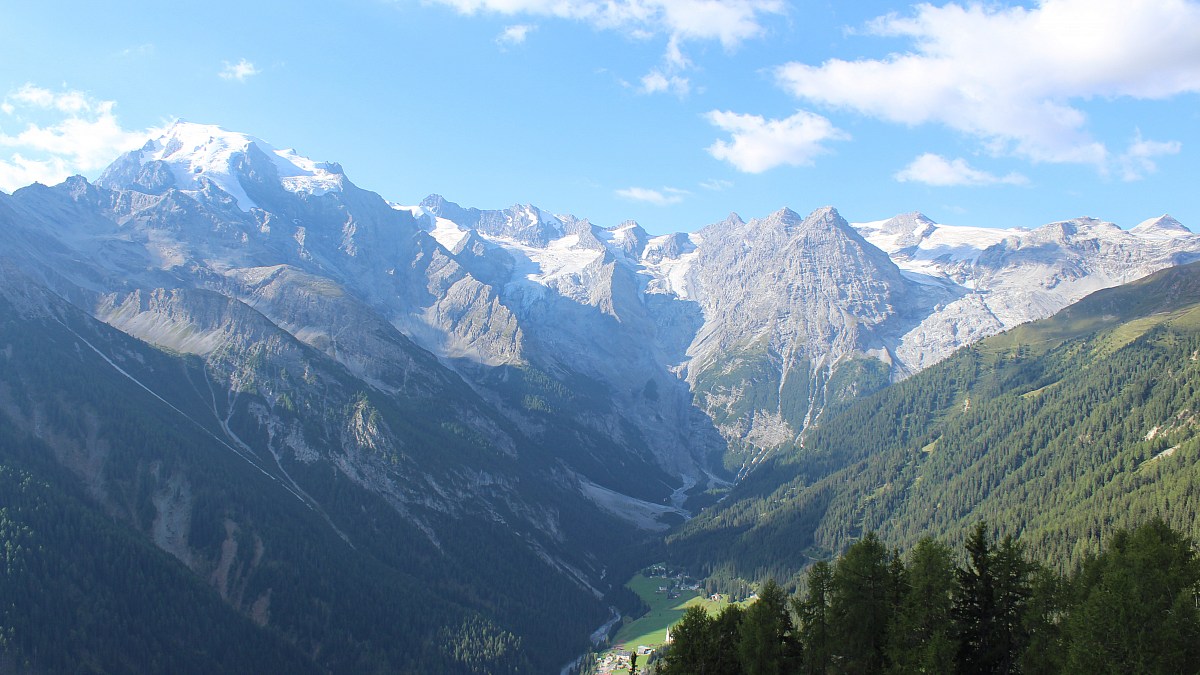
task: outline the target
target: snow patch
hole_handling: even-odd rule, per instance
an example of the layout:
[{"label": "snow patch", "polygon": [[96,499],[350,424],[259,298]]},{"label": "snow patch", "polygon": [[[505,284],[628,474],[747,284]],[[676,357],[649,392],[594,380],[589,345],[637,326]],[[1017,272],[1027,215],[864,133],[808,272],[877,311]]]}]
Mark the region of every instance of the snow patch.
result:
[{"label": "snow patch", "polygon": [[570,234],[549,242],[545,248],[535,247],[509,239],[494,237],[478,233],[486,239],[495,242],[510,253],[515,260],[507,290],[514,291],[528,302],[541,297],[545,289],[578,286],[580,277],[585,268],[603,256],[603,251],[578,246],[580,235]]},{"label": "snow patch", "polygon": [[342,189],[344,177],[334,165],[316,162],[300,155],[291,149],[277,150],[261,140],[248,135],[227,131],[217,126],[182,122],[177,122],[160,138],[151,141],[142,149],[141,162],[161,161],[166,163],[173,174],[176,188],[189,193],[198,193],[211,183],[235,199],[240,210],[248,211],[258,205],[245,193],[239,178],[237,166],[252,144],[256,146],[273,161],[283,189],[296,193],[319,195]]},{"label": "snow patch", "polygon": [[692,281],[692,267],[700,255],[700,235],[690,234],[687,239],[692,249],[674,256],[662,254],[675,235],[665,235],[652,238],[648,241],[643,256],[641,273],[651,277],[646,289],[647,293],[664,293],[673,294],[684,300],[692,299],[695,290]]},{"label": "snow patch", "polygon": [[1158,217],[1145,220],[1132,228],[1130,232],[1144,239],[1170,239],[1188,236],[1193,234],[1188,228],[1170,215],[1165,214]]},{"label": "snow patch", "polygon": [[289,192],[317,196],[332,192],[336,192],[342,190],[344,177],[333,165],[326,163],[319,163],[298,154],[293,149],[273,150],[262,141],[254,140],[268,155],[274,162],[280,178],[282,187]]},{"label": "snow patch", "polygon": [[449,251],[454,251],[460,242],[468,236],[468,231],[459,227],[456,223],[444,218],[435,218],[434,227],[429,233],[437,242]]}]

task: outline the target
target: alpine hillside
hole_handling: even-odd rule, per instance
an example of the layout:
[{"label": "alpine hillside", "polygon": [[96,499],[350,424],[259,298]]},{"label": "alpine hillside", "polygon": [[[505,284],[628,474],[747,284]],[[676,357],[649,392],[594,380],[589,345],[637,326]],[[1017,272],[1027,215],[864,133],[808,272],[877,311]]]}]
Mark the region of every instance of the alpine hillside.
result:
[{"label": "alpine hillside", "polygon": [[718,580],[791,579],[816,560],[827,560],[871,531],[887,544],[907,551],[925,536],[959,542],[980,520],[1020,540],[1035,557],[1064,572],[1098,552],[1111,534],[1158,517],[1193,539],[1199,535],[1200,475],[1197,471],[1200,365],[1200,263],[1171,268],[1123,286],[1098,291],[1049,318],[1029,323],[979,342],[911,378],[845,408],[811,429],[802,445],[783,450],[730,492],[726,499],[668,536],[670,556]]},{"label": "alpine hillside", "polygon": [[[220,127],[182,122],[111,164],[94,183],[77,176],[53,187],[35,184],[0,197],[0,290],[7,332],[0,339],[0,423],[6,468],[44,494],[66,494],[81,523],[103,515],[138,556],[165,552],[235,611],[204,610],[213,626],[247,618],[262,628],[253,638],[314,668],[335,671],[552,672],[588,647],[588,635],[629,601],[621,587],[643,544],[693,515],[707,489],[737,482],[752,490],[759,465],[790,459],[801,440],[828,433],[824,421],[874,392],[934,366],[962,346],[1061,309],[1094,291],[1200,258],[1200,238],[1166,215],[1128,230],[1086,217],[1030,229],[990,230],[937,225],[919,214],[854,225],[827,206],[803,216],[787,208],[747,221],[735,215],[688,233],[652,235],[632,221],[609,227],[524,204],[493,211],[460,206],[436,194],[407,207],[353,185],[342,168]],[[34,640],[20,653],[32,671],[57,668],[18,619],[3,626]],[[42,529],[36,512],[13,510],[14,528]],[[107,663],[79,651],[69,665]],[[96,570],[71,570],[82,586]]]}]

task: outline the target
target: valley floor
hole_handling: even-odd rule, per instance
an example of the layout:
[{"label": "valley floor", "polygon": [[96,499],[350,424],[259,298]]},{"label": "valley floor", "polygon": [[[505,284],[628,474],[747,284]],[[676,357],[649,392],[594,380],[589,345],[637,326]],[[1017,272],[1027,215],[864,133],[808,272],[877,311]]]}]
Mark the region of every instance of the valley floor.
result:
[{"label": "valley floor", "polygon": [[638,654],[639,671],[648,663],[653,653],[667,643],[668,629],[680,619],[689,607],[699,605],[714,615],[731,602],[727,595],[705,595],[700,583],[682,574],[671,574],[662,566],[652,566],[632,578],[625,586],[635,592],[650,608],[642,617],[625,622],[612,639],[609,647],[595,654],[590,664],[585,662],[583,672],[592,675],[609,675],[629,672],[629,654]]}]

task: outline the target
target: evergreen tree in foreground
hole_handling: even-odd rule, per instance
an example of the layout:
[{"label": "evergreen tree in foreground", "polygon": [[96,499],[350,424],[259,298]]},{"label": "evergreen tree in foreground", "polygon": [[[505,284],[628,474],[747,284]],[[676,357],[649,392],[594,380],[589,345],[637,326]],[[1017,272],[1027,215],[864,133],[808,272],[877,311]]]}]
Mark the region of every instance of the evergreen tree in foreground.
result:
[{"label": "evergreen tree in foreground", "polygon": [[809,570],[807,591],[803,599],[797,597],[793,599],[794,610],[799,620],[799,641],[804,659],[802,672],[811,675],[823,675],[831,668],[833,643],[830,631],[830,621],[829,608],[832,591],[832,569],[828,562],[823,560],[815,563]]},{"label": "evergreen tree in foreground", "polygon": [[694,605],[688,608],[681,620],[671,628],[671,644],[657,665],[656,675],[739,675],[743,672],[739,656],[739,643],[743,612],[740,607],[733,605],[726,606],[716,617],[711,617],[703,607]]},{"label": "evergreen tree in foreground", "polygon": [[715,646],[715,654],[709,663],[712,675],[738,675],[742,672],[739,657],[738,642],[741,633],[740,628],[746,612],[739,605],[728,605],[717,616],[712,626],[712,639]]},{"label": "evergreen tree in foreground", "polygon": [[998,546],[988,541],[986,523],[980,522],[966,540],[967,565],[957,570],[958,587],[954,602],[953,612],[957,627],[957,672],[971,675],[1015,673],[1019,671],[1018,660],[1028,640],[1024,622],[1024,612],[1031,592],[1030,575],[1035,567],[1024,558],[1022,548],[1008,536]]},{"label": "evergreen tree in foreground", "polygon": [[897,590],[901,581],[902,568],[873,533],[868,533],[864,538],[850,546],[834,567],[832,577],[832,592],[830,605],[831,631],[833,642],[834,667],[838,672],[854,674],[882,673],[887,665],[886,649],[888,638],[888,628],[896,608]]},{"label": "evergreen tree in foreground", "polygon": [[892,671],[898,673],[923,673],[938,674],[952,672],[956,648],[953,614],[952,593],[955,586],[953,556],[949,547],[926,537],[920,541],[910,554],[906,573],[902,583],[900,604],[889,628],[889,641],[888,650]]},{"label": "evergreen tree in foreground", "polygon": [[965,565],[955,568],[950,548],[930,539],[920,541],[903,562],[869,533],[832,565],[820,560],[809,569],[805,594],[788,599],[775,581],[765,583],[757,601],[744,610],[732,604],[714,618],[698,607],[690,608],[672,630],[674,640],[660,663],[658,675],[751,675],[873,673],[1023,673],[1027,675],[1125,673],[1157,675],[1200,673],[1200,558],[1189,538],[1155,518],[1131,531],[1117,531],[1102,553],[1087,560],[1067,579],[1026,559],[1022,547],[1009,536],[997,543],[989,539],[987,524],[979,523],[965,541]]},{"label": "evergreen tree in foreground", "polygon": [[688,607],[683,616],[670,630],[671,638],[671,647],[664,656],[658,671],[660,674],[673,673],[694,673],[698,675],[709,675],[713,670],[708,666],[716,651],[713,630],[715,621],[702,606],[694,605]]},{"label": "evergreen tree in foreground", "polygon": [[748,675],[779,675],[791,672],[796,661],[793,657],[796,651],[787,597],[783,589],[771,578],[763,586],[758,595],[758,599],[745,611],[739,632],[738,651],[743,670]]},{"label": "evergreen tree in foreground", "polygon": [[1074,606],[1066,621],[1066,634],[1069,646],[1066,672],[1076,673],[1193,673],[1200,670],[1200,613],[1197,609],[1197,590],[1200,585],[1200,561],[1188,540],[1159,519],[1153,519],[1131,532],[1123,531],[1116,533],[1105,551],[1095,558],[1085,561],[1073,579]]}]

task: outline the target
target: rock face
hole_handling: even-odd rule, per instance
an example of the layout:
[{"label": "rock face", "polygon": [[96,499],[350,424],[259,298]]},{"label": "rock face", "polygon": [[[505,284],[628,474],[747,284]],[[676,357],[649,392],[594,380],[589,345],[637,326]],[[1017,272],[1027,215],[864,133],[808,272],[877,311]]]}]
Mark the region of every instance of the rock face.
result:
[{"label": "rock face", "polygon": [[[182,123],[114,163],[94,185],[77,176],[55,187],[35,185],[0,198],[0,228],[7,240],[0,267],[124,333],[201,363],[201,407],[191,411],[229,448],[256,458],[256,466],[343,533],[317,478],[332,475],[391,508],[390,516],[421,539],[426,561],[452,555],[463,531],[492,532],[491,546],[535,559],[541,571],[594,601],[609,582],[605,562],[631,527],[654,531],[686,513],[685,494],[696,485],[733,479],[781,444],[796,442],[826,409],[919,371],[978,339],[1050,314],[1094,291],[1200,258],[1200,239],[1167,215],[1127,230],[1087,217],[1012,231],[942,226],[917,213],[851,226],[831,207],[802,216],[786,208],[748,223],[736,215],[688,234],[651,235],[635,222],[606,228],[523,204],[500,210],[467,209],[436,195],[408,208],[356,187],[337,164],[319,162],[216,127]],[[150,532],[159,545],[192,566],[206,558],[186,545],[188,485],[165,477],[154,505],[162,512]],[[213,575],[220,588],[232,588],[228,575]]]},{"label": "rock face", "polygon": [[[677,487],[751,465],[763,451],[797,439],[825,408],[926,368],[961,346],[1022,322],[1045,316],[1085,295],[1197,257],[1200,239],[1167,215],[1126,230],[1087,218],[1032,229],[996,230],[938,225],[919,213],[851,226],[829,207],[803,217],[787,209],[747,222],[735,215],[690,234],[651,235],[634,222],[603,229],[585,220],[523,204],[500,210],[465,208],[434,194],[414,207],[397,206],[352,185],[339,165],[319,162],[216,127],[182,123],[114,163],[93,186],[78,177],[52,189],[34,185],[15,194],[12,207],[40,225],[17,233],[38,256],[37,272],[63,295],[124,330],[172,349],[207,355],[221,344],[219,331],[179,325],[158,297],[185,289],[202,290],[244,303],[283,331],[381,390],[415,396],[437,391],[438,382],[459,378],[525,434],[562,448],[573,473],[641,499],[659,501]],[[623,482],[616,475],[635,465],[649,470],[644,478]]]},{"label": "rock face", "polygon": [[870,245],[831,208],[823,208],[804,218],[786,209],[747,224],[734,217],[701,230],[702,245],[693,270],[696,293],[705,321],[690,345],[687,376],[707,411],[717,420],[724,435],[761,448],[796,439],[800,431],[813,421],[828,401],[831,377],[847,360],[870,355],[890,361],[889,347],[911,322],[912,306],[932,301],[918,284],[907,281],[883,252]]},{"label": "rock face", "polygon": [[864,236],[894,259],[909,278],[925,284],[946,285],[959,291],[957,300],[937,306],[902,339],[895,352],[908,371],[914,372],[941,360],[957,348],[1024,322],[1043,318],[1097,290],[1130,282],[1169,266],[1187,263],[1200,258],[1200,239],[1168,215],[1149,220],[1129,230],[1090,217],[1048,224],[1032,230],[1020,229],[1001,230],[937,225],[920,214],[907,214],[885,221],[856,226]]},{"label": "rock face", "polygon": [[[832,209],[820,209],[803,218],[787,209],[748,223],[735,216],[696,232],[652,237],[633,222],[604,230],[569,216],[550,216],[530,205],[499,211],[466,210],[435,195],[411,211],[477,277],[487,279],[522,328],[528,358],[539,362],[572,349],[571,368],[586,368],[590,375],[626,390],[636,388],[635,374],[665,368],[687,384],[694,402],[725,440],[733,464],[751,462],[759,451],[796,439],[827,405],[865,393],[937,362],[959,347],[1018,324],[1048,315],[1085,295],[1198,257],[1200,240],[1168,216],[1148,221],[1129,231],[1090,218],[1054,223],[1030,231],[941,226],[919,213],[851,226]],[[619,405],[647,406],[646,400],[624,398]],[[610,348],[629,338],[623,358]],[[649,356],[631,369],[622,368],[636,355]]]}]

